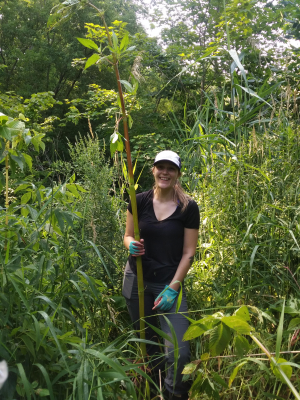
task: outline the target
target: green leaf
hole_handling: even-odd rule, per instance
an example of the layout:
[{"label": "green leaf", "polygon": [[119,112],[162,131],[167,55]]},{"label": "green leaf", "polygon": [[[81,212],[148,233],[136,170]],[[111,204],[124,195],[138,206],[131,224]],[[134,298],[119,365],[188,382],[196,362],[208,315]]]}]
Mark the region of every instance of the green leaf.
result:
[{"label": "green leaf", "polygon": [[131,116],[129,114],[128,116],[128,121],[129,129],[131,129],[133,124],[133,120]]},{"label": "green leaf", "polygon": [[121,42],[120,46],[120,50],[124,50],[122,49],[126,50],[129,43],[129,36],[128,32],[126,32]]},{"label": "green leaf", "polygon": [[63,219],[61,211],[59,209],[55,209],[54,212],[54,214],[55,216],[61,231],[64,232],[64,219]]},{"label": "green leaf", "polygon": [[84,69],[90,68],[89,67],[94,64],[99,60],[100,56],[101,55],[94,53],[96,54],[94,54],[90,57],[88,59],[85,65],[85,67]]},{"label": "green leaf", "polygon": [[[279,364],[288,362],[286,360],[282,358],[278,358],[277,361],[277,363],[281,369],[289,379],[291,378],[292,374],[292,367],[289,365],[281,365]],[[280,373],[279,370],[278,366],[271,363],[271,369],[274,374],[277,378],[278,379],[284,383],[286,383],[286,382]]]},{"label": "green leaf", "polygon": [[[246,82],[247,82],[247,80],[245,70],[243,66],[240,61],[239,57],[235,49],[231,49],[233,50],[228,50],[228,51],[230,55],[234,61],[235,64],[239,69],[240,70],[243,77]],[[232,65],[231,67],[231,71],[233,71],[234,67]]]},{"label": "green leaf", "polygon": [[7,126],[0,126],[0,136],[5,138],[6,139],[10,141],[12,140],[11,131]]},{"label": "green leaf", "polygon": [[133,88],[132,86],[128,81],[124,80],[120,80],[121,84],[123,84],[125,87],[128,93],[132,93],[134,89]]},{"label": "green leaf", "polygon": [[77,38],[77,39],[81,44],[90,49],[93,49],[98,51],[98,47],[96,43],[93,41],[89,39],[81,38]]},{"label": "green leaf", "polygon": [[27,399],[27,400],[31,400],[32,397],[31,396],[32,388],[27,378],[22,364],[18,363],[17,365],[19,372],[22,384],[23,384],[25,391]]},{"label": "green leaf", "polygon": [[202,335],[204,333],[212,328],[218,321],[215,317],[211,316],[207,316],[209,317],[205,317],[198,321],[194,322],[190,325],[188,329],[185,333],[183,337],[183,340],[190,340]]},{"label": "green leaf", "polygon": [[227,389],[228,387],[228,385],[222,378],[218,373],[212,373],[212,375],[215,381],[222,386]]},{"label": "green leaf", "polygon": [[21,337],[21,341],[22,339],[24,343],[26,346],[28,352],[29,349],[29,351],[32,355],[35,360],[35,356],[36,358],[34,347],[31,339],[26,335],[22,335]]},{"label": "green leaf", "polygon": [[16,193],[21,190],[23,190],[29,187],[30,186],[32,185],[25,183],[20,185],[14,190],[14,193]]},{"label": "green leaf", "polygon": [[300,329],[300,318],[296,317],[298,318],[293,318],[290,322],[288,328],[288,330],[293,330]]},{"label": "green leaf", "polygon": [[40,397],[45,397],[50,395],[50,393],[48,389],[38,389],[34,392]]},{"label": "green leaf", "polygon": [[183,341],[191,340],[202,335],[202,334],[206,332],[207,329],[206,328],[204,325],[195,323],[189,326],[183,337]]},{"label": "green leaf", "polygon": [[15,135],[21,132],[25,129],[25,123],[22,121],[16,120],[12,120],[12,121],[7,123],[6,125],[10,128],[13,134]]},{"label": "green leaf", "polygon": [[237,332],[241,334],[249,334],[254,330],[246,321],[242,319],[237,316],[231,316],[227,317],[224,317],[220,320],[224,323],[229,327]]},{"label": "green leaf", "polygon": [[197,364],[195,363],[192,363],[185,365],[184,370],[183,368],[182,374],[190,374],[194,372],[197,367]]},{"label": "green leaf", "polygon": [[250,315],[248,309],[244,304],[243,306],[238,309],[235,313],[236,316],[246,321],[250,321]]},{"label": "green leaf", "polygon": [[263,99],[259,96],[254,91],[249,88],[242,87],[241,85],[236,85],[238,86],[242,89],[247,93],[257,98],[269,106],[272,107],[271,104],[270,104]]},{"label": "green leaf", "polygon": [[30,170],[31,172],[32,168],[32,157],[30,155],[22,153],[22,155],[24,158],[24,159]]},{"label": "green leaf", "polygon": [[20,157],[10,154],[10,158],[15,161],[18,165],[20,167],[21,171],[23,171],[24,163],[23,164],[23,159]]},{"label": "green leaf", "polygon": [[248,362],[246,361],[244,361],[241,363],[236,367],[234,369],[229,379],[228,386],[230,388],[238,372],[242,367],[244,365]]},{"label": "green leaf", "polygon": [[242,357],[246,354],[247,354],[250,348],[250,345],[247,339],[244,337],[240,335],[237,335],[235,338],[234,342],[235,348],[235,353],[238,357]]},{"label": "green leaf", "polygon": [[126,51],[133,51],[136,47],[137,46],[133,46],[129,47]]},{"label": "green leaf", "polygon": [[120,109],[122,109],[122,106],[119,94],[118,92],[117,99],[117,103]]},{"label": "green leaf", "polygon": [[211,330],[209,344],[209,349],[211,353],[212,356],[216,356],[219,355],[225,350],[229,343],[231,339],[231,331],[229,327],[225,324],[221,322],[221,323]]},{"label": "green leaf", "polygon": [[112,36],[113,44],[114,52],[117,52],[118,48],[118,38],[114,31],[112,31]]},{"label": "green leaf", "polygon": [[285,299],[284,298],[282,308],[281,315],[278,328],[277,329],[276,348],[276,360],[279,359],[281,345],[282,339],[283,330],[284,316],[285,303]]},{"label": "green leaf", "polygon": [[8,116],[7,116],[4,114],[0,112],[0,125],[5,125],[8,120]]},{"label": "green leaf", "polygon": [[26,192],[21,198],[21,204],[27,204],[30,199],[32,195],[31,190],[30,192]]}]

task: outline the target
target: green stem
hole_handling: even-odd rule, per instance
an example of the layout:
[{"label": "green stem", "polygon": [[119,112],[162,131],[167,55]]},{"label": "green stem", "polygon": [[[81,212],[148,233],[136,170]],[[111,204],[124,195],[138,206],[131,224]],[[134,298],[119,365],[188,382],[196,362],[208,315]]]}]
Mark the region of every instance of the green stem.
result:
[{"label": "green stem", "polygon": [[271,364],[278,369],[278,371],[286,384],[287,384],[297,400],[300,400],[300,396],[298,392],[294,386],[274,358],[270,353],[258,339],[252,334],[249,335],[252,339],[264,353],[265,353],[269,360]]},{"label": "green stem", "polygon": [[[113,60],[113,64],[114,66],[121,106],[123,121],[126,153],[127,155],[127,164],[129,180],[129,188],[134,226],[134,237],[138,242],[140,239],[137,210],[136,195],[134,185],[134,178],[133,171],[129,138],[127,117],[122,89],[118,67],[118,62],[116,54],[112,52]],[[145,339],[144,305],[144,293],[143,274],[141,257],[136,257],[137,271],[138,290],[139,304],[140,328],[140,335],[141,339]],[[97,10],[105,27],[106,33],[110,47],[113,48],[113,44],[111,38],[109,30],[104,17],[104,13],[100,11],[97,7],[90,3],[88,5]],[[146,345],[142,341],[141,345],[142,355],[146,357]]]}]

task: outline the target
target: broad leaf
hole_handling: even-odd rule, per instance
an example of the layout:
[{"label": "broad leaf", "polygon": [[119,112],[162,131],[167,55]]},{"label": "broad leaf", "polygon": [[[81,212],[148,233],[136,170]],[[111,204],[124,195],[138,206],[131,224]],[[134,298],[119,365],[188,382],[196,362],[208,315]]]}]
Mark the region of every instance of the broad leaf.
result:
[{"label": "broad leaf", "polygon": [[231,317],[223,317],[221,321],[235,331],[244,335],[248,335],[255,330],[252,328],[246,321],[241,318],[238,317],[234,315]]},{"label": "broad leaf", "polygon": [[250,345],[247,339],[244,337],[240,335],[237,335],[235,338],[234,342],[235,348],[235,353],[238,357],[242,357],[246,354],[247,354],[250,348]]},{"label": "broad leaf", "polygon": [[0,136],[5,138],[6,139],[10,141],[12,140],[12,136],[11,135],[12,133],[10,129],[6,126],[0,126]]},{"label": "broad leaf", "polygon": [[236,311],[235,315],[240,318],[246,321],[250,321],[250,315],[248,309],[244,304],[243,306]]},{"label": "broad leaf", "polygon": [[30,199],[32,195],[32,193],[30,192],[26,192],[21,198],[21,204],[24,205],[22,204],[27,204]]},{"label": "broad leaf", "polygon": [[297,318],[293,318],[290,322],[288,328],[288,330],[293,330],[300,329],[300,319],[298,316]]},{"label": "broad leaf", "polygon": [[274,374],[277,378],[278,379],[284,383],[286,383],[286,382],[282,376],[279,371],[279,368],[280,367],[281,369],[289,379],[291,378],[292,374],[292,367],[289,365],[280,365],[282,363],[286,363],[287,362],[286,360],[282,358],[278,358],[277,363],[280,366],[275,366],[272,362],[271,365],[271,369]]},{"label": "broad leaf", "polygon": [[193,339],[200,336],[207,331],[213,327],[214,323],[218,322],[217,321],[213,316],[209,316],[209,317],[202,318],[201,320],[195,322],[191,325],[189,327],[185,333],[183,337],[184,341]]},{"label": "broad leaf", "polygon": [[229,343],[231,339],[231,331],[229,327],[221,322],[221,323],[214,328],[212,330],[210,334],[209,347],[212,356],[216,356],[219,355],[225,350]]},{"label": "broad leaf", "polygon": [[194,372],[197,367],[197,364],[195,363],[192,363],[185,365],[184,370],[183,368],[182,374],[190,374]]},{"label": "broad leaf", "polygon": [[4,125],[8,120],[8,116],[7,116],[4,114],[0,112],[0,125]]},{"label": "broad leaf", "polygon": [[17,163],[21,170],[23,171],[24,163],[22,158],[14,155],[10,154],[10,158]]}]

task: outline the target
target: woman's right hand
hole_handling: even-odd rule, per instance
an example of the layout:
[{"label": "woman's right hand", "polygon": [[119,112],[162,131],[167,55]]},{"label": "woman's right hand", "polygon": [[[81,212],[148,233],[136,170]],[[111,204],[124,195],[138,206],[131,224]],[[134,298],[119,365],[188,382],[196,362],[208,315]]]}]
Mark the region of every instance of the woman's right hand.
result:
[{"label": "woman's right hand", "polygon": [[140,239],[140,241],[131,241],[129,245],[129,251],[132,256],[136,257],[144,255],[145,253],[144,243],[144,239]]}]

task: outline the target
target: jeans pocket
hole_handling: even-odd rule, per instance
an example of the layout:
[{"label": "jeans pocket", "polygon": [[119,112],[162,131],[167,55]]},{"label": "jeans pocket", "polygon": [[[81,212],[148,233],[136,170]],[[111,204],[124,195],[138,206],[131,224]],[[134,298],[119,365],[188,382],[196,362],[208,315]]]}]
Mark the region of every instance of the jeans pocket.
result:
[{"label": "jeans pocket", "polygon": [[137,279],[136,275],[132,273],[132,274],[125,273],[124,275],[123,282],[122,290],[122,294],[126,299],[130,299],[132,295],[132,291],[134,286],[136,283],[136,279]]}]

